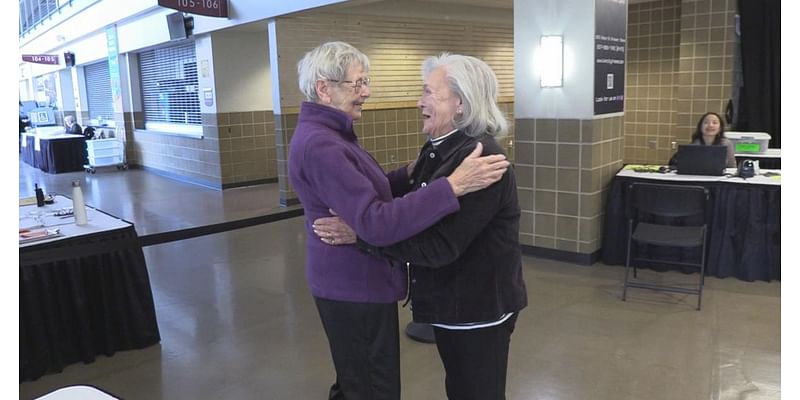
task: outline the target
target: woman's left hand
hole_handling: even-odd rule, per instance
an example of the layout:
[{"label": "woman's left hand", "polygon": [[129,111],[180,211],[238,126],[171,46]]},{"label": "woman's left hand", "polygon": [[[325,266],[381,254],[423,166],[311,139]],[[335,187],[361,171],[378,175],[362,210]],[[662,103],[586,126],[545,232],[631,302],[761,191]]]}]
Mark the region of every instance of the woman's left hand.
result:
[{"label": "woman's left hand", "polygon": [[315,233],[321,240],[324,243],[331,245],[344,245],[356,243],[356,234],[340,217],[336,216],[326,217],[317,219],[314,221],[312,226]]}]

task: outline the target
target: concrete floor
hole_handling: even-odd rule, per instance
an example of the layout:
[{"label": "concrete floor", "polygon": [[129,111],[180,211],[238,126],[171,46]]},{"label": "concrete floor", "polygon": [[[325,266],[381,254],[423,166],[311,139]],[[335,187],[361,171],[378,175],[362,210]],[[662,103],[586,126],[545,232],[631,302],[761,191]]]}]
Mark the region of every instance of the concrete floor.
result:
[{"label": "concrete floor", "polygon": [[[702,311],[694,311],[696,297],[631,289],[627,303],[620,301],[623,267],[598,264],[588,267],[524,256],[524,270],[530,305],[521,313],[512,339],[507,394],[511,400],[534,399],[781,399],[781,283],[747,282],[707,277]],[[73,364],[61,372],[19,385],[20,398],[30,399],[69,384],[90,384],[127,399],[324,399],[334,374],[324,334],[304,279],[304,236],[301,217],[144,248],[162,337],[161,344],[142,350],[119,352],[90,364]],[[44,183],[48,191],[68,193],[70,179],[84,179],[88,203],[135,223],[139,235],[280,211],[274,184],[221,192],[183,183],[138,170],[48,175],[20,163],[20,196],[31,195],[34,181]],[[401,337],[403,398],[409,400],[444,399],[443,370],[434,347]],[[653,279],[692,280],[691,274],[642,272]],[[400,309],[401,327],[410,320],[410,310]]]}]

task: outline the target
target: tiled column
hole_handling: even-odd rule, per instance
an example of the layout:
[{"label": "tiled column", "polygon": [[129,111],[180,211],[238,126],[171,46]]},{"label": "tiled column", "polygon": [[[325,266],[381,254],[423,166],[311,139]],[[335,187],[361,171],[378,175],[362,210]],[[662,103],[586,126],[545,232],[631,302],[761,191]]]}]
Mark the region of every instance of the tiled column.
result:
[{"label": "tiled column", "polygon": [[297,125],[297,118],[298,114],[275,114],[275,139],[277,163],[277,170],[279,186],[280,204],[283,207],[299,204],[299,200],[296,193],[292,189],[288,176],[288,161],[289,147],[293,133]]},{"label": "tiled column", "polygon": [[[554,2],[543,0],[516,0],[514,5],[515,33],[515,139],[514,154],[521,211],[520,240],[525,253],[589,265],[598,258],[602,241],[602,232],[606,194],[611,180],[622,165],[623,131],[623,113],[595,114],[595,29],[594,0],[577,0],[573,7],[553,7]],[[541,64],[547,61],[534,52],[542,35],[563,34],[565,46],[564,81],[562,87],[540,87]]]},{"label": "tiled column", "polygon": [[516,119],[516,133],[515,160],[520,203],[522,210],[520,241],[530,253],[584,263],[593,263],[600,248],[605,199],[609,183],[621,166],[622,132],[622,116],[585,120],[571,119]]},{"label": "tiled column", "polygon": [[[291,187],[288,177],[288,158],[291,139],[297,124],[297,116],[299,112],[299,104],[290,105],[284,104],[282,93],[292,90],[297,91],[296,73],[291,73],[290,67],[297,64],[295,59],[290,64],[286,59],[282,62],[279,55],[282,51],[280,44],[285,40],[282,36],[283,32],[280,27],[284,23],[273,19],[267,22],[268,28],[269,54],[272,82],[273,107],[275,132],[275,141],[278,181],[279,185],[280,205],[284,207],[299,204],[299,199]],[[286,70],[286,76],[280,75],[282,70]]]}]

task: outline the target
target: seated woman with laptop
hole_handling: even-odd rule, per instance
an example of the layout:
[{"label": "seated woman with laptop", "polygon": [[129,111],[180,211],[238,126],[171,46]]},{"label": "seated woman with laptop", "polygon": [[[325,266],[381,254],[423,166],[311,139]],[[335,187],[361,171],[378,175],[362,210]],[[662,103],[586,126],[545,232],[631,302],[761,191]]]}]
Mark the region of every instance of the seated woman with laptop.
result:
[{"label": "seated woman with laptop", "polygon": [[698,122],[697,127],[691,138],[691,144],[679,145],[677,153],[670,159],[668,171],[676,169],[678,174],[699,175],[724,175],[724,168],[736,168],[734,144],[724,136],[724,123],[719,115],[713,112],[708,112],[702,116]]},{"label": "seated woman with laptop", "polygon": [[713,112],[707,112],[699,120],[695,131],[692,136],[692,144],[707,145],[723,145],[727,146],[727,155],[726,164],[727,168],[736,168],[735,151],[734,144],[724,136],[724,123],[720,116]]}]

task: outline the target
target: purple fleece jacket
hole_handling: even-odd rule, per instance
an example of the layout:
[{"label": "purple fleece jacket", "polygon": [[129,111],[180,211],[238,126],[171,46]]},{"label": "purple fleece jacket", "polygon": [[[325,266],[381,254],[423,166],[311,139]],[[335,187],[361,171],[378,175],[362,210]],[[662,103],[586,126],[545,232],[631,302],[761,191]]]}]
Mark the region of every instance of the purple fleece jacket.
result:
[{"label": "purple fleece jacket", "polygon": [[324,244],[313,231],[312,224],[315,219],[330,215],[329,209],[334,210],[364,241],[379,246],[386,246],[408,238],[433,225],[443,217],[459,210],[459,203],[446,179],[440,178],[429,183],[424,189],[408,193],[411,187],[405,166],[386,175],[373,157],[359,146],[353,127],[353,120],[346,114],[334,108],[305,101],[301,106],[297,127],[291,140],[288,164],[289,179],[305,210],[307,241],[306,278],[312,293],[315,297],[341,301],[372,303],[391,303],[404,298],[407,290],[407,277],[405,267],[360,251],[355,245],[333,246]]}]

